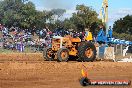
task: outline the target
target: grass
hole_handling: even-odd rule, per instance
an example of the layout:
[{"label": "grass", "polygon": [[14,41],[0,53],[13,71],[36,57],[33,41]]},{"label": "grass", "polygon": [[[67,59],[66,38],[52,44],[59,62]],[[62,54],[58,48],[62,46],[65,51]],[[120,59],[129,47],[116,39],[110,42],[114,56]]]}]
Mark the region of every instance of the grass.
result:
[{"label": "grass", "polygon": [[13,53],[15,51],[4,49],[0,48],[0,53]]},{"label": "grass", "polygon": [[30,47],[26,47],[24,51],[25,52],[20,52],[17,50],[11,50],[0,48],[0,53],[39,53],[41,51],[34,52],[33,49],[32,51]]}]

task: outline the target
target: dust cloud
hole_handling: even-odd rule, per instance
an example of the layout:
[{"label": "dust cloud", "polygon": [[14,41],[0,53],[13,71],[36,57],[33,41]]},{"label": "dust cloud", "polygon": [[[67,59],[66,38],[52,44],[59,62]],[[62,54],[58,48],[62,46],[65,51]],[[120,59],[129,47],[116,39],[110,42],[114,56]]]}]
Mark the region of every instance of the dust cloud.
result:
[{"label": "dust cloud", "polygon": [[69,9],[73,8],[74,1],[75,2],[77,1],[74,0],[43,0],[41,1],[45,8],[50,9],[55,9],[59,8],[64,9]]}]

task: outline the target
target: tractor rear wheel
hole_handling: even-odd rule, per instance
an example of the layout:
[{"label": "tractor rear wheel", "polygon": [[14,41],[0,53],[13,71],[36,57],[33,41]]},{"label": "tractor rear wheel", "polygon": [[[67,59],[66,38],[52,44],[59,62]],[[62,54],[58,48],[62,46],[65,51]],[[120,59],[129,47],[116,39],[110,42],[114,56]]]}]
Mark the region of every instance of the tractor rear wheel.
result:
[{"label": "tractor rear wheel", "polygon": [[93,43],[89,42],[83,42],[83,44],[81,44],[78,48],[78,54],[79,60],[86,62],[85,61],[87,62],[90,61],[94,61],[96,57],[96,48]]},{"label": "tractor rear wheel", "polygon": [[67,62],[69,57],[69,50],[66,48],[62,48],[60,49],[59,49],[57,53],[57,57],[60,62]]},{"label": "tractor rear wheel", "polygon": [[53,53],[52,48],[48,47],[44,49],[43,54],[44,59],[49,60],[47,61],[51,61],[54,60],[53,55]]}]

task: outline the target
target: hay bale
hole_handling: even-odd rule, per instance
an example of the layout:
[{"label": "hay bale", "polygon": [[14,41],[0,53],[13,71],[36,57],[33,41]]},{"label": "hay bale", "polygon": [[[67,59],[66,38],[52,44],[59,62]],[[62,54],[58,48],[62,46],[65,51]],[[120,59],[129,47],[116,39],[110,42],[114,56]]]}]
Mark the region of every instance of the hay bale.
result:
[{"label": "hay bale", "polygon": [[110,59],[115,60],[115,56],[114,47],[106,47],[105,49],[104,58],[108,60],[112,60]]}]

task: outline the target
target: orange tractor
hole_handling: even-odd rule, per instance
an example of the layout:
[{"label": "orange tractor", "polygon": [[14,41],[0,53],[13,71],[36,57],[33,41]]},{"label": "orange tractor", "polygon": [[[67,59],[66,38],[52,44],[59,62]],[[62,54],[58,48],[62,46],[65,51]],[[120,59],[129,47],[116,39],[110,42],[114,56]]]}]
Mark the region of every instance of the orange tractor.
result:
[{"label": "orange tractor", "polygon": [[52,39],[52,47],[48,47],[44,49],[43,54],[43,56],[46,60],[51,61],[55,60],[56,59],[61,62],[66,62],[67,60],[68,62],[69,56],[74,56],[76,57],[77,55],[78,59],[76,60],[83,61],[94,61],[94,60],[96,57],[96,48],[94,44],[90,42],[86,41],[85,42],[81,42],[81,39],[79,37],[75,38],[74,38],[69,35],[68,35],[64,37],[56,36],[55,35]]}]

